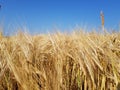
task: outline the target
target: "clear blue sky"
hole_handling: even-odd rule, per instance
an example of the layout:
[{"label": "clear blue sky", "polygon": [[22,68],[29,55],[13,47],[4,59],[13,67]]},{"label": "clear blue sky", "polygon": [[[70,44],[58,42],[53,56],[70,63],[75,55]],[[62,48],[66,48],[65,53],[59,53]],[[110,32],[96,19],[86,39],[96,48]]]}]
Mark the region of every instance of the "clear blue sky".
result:
[{"label": "clear blue sky", "polygon": [[99,28],[101,24],[100,15],[100,13],[101,9],[104,13],[105,19],[105,26],[108,28],[118,28],[120,23],[120,0],[0,0],[1,7],[0,14],[0,21],[1,25],[4,25],[6,31],[12,32],[10,31],[12,29],[20,26],[26,26],[29,30],[31,32],[44,32],[49,31],[52,29],[56,28],[56,27],[64,31],[65,29],[68,30],[75,27],[77,25],[82,26],[93,27],[97,27]]}]

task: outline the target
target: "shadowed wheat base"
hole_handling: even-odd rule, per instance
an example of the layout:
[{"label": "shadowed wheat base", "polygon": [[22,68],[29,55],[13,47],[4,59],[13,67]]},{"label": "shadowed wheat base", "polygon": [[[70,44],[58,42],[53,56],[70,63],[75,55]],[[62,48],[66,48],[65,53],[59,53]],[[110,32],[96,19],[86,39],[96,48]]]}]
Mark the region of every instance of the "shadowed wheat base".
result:
[{"label": "shadowed wheat base", "polygon": [[77,31],[70,34],[60,33],[58,32],[54,34],[39,35],[33,36],[23,33],[18,33],[17,35],[9,37],[0,36],[0,90],[117,90],[115,89],[120,90],[120,33],[105,34],[99,34],[94,32],[90,33],[85,33],[81,31]]}]

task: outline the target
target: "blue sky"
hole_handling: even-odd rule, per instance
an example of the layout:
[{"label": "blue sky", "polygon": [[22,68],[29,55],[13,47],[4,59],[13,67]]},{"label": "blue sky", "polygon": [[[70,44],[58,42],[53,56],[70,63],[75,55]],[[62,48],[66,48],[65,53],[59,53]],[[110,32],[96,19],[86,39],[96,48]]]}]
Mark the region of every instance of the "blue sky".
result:
[{"label": "blue sky", "polygon": [[100,13],[101,9],[104,13],[105,19],[105,27],[108,28],[118,29],[120,22],[120,0],[77,0],[0,0],[0,3],[2,7],[0,11],[0,22],[1,26],[4,26],[5,30],[5,32],[14,32],[14,28],[15,29],[19,27],[26,27],[32,33],[36,33],[50,31],[57,28],[61,30],[62,31],[69,30],[76,27],[76,26],[83,27],[98,28],[101,26]]}]

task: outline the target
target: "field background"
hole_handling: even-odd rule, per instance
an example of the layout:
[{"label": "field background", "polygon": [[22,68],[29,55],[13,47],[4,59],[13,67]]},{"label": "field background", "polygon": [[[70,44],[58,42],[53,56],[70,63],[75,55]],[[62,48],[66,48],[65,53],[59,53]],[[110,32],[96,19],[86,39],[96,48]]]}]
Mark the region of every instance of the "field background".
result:
[{"label": "field background", "polygon": [[69,33],[62,33],[58,32],[51,34],[31,35],[27,33],[20,32],[15,35],[9,36],[11,37],[5,37],[1,32],[0,37],[0,90],[117,90],[115,89],[120,90],[120,33],[102,33],[92,32],[86,33],[82,31],[74,31],[74,32],[67,34]]}]

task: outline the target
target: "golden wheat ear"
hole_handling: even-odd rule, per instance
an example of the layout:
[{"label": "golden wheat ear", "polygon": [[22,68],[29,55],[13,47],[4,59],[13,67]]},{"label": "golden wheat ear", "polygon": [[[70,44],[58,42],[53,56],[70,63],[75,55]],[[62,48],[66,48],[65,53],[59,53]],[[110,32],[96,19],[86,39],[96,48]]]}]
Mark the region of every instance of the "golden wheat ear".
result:
[{"label": "golden wheat ear", "polygon": [[104,15],[103,11],[100,12],[101,22],[103,32],[105,32],[104,23]]}]

